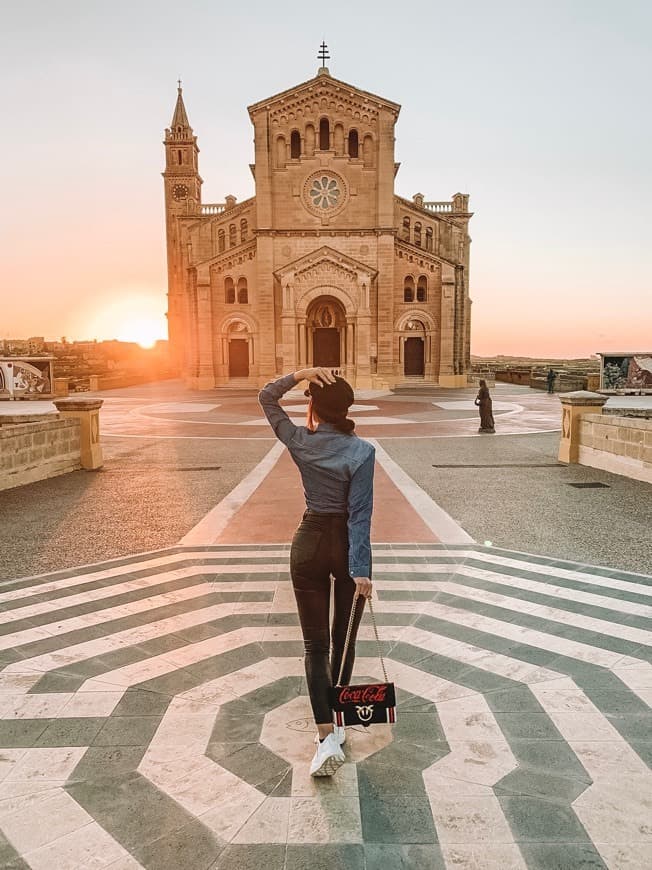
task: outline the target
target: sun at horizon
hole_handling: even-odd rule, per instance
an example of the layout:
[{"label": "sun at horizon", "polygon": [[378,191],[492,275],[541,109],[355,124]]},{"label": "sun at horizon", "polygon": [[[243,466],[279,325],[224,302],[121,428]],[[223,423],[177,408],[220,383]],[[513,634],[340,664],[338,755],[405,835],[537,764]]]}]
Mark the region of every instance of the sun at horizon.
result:
[{"label": "sun at horizon", "polygon": [[148,349],[154,347],[157,341],[168,337],[161,333],[161,328],[158,319],[141,317],[137,317],[132,320],[127,321],[120,329],[116,336],[117,340],[128,342],[134,342],[138,344],[143,348]]},{"label": "sun at horizon", "polygon": [[167,322],[160,295],[152,294],[144,290],[135,290],[131,288],[123,288],[111,301],[94,312],[91,321],[88,325],[89,333],[88,338],[102,340],[110,340],[115,339],[126,342],[134,342],[144,348],[151,348],[160,340],[167,340],[168,336]]}]

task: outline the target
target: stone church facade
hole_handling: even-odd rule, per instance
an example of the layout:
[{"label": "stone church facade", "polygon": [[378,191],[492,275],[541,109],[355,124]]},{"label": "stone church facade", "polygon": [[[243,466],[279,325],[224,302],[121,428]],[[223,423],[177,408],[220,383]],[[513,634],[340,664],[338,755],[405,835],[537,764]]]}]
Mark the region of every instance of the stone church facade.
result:
[{"label": "stone church facade", "polygon": [[248,107],[254,129],[255,157],[252,166],[256,195],[240,203],[231,195],[219,204],[202,203],[197,144],[179,88],[172,122],[165,135],[166,166],[164,174],[169,286],[168,311],[170,347],[178,369],[189,386],[200,390],[226,386],[258,387],[275,375],[312,364],[338,369],[357,388],[387,388],[408,380],[450,386],[464,386],[470,361],[469,218],[468,195],[456,193],[449,202],[427,202],[421,193],[409,200],[395,195],[395,126],[401,106],[338,80],[323,66],[315,78]]}]

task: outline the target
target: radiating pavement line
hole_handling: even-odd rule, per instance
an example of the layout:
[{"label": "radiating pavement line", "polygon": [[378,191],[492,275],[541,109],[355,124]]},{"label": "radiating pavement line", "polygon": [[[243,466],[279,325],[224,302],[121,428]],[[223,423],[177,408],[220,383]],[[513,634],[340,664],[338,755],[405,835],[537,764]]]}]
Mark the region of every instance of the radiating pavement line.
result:
[{"label": "radiating pavement line", "polygon": [[[276,442],[265,456],[233,490],[226,496],[179,541],[180,545],[194,545],[211,543],[216,540],[236,513],[251,496],[274,467],[285,450],[285,446],[281,442]],[[255,537],[255,530],[252,530],[252,538]]]}]

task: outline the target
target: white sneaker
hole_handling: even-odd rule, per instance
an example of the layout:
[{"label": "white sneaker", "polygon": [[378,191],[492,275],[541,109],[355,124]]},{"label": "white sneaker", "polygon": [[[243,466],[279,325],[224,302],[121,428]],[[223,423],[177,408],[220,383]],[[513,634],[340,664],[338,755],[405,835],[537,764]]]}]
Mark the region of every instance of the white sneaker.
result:
[{"label": "white sneaker", "polygon": [[345,757],[335,733],[330,733],[322,742],[318,743],[316,751],[310,766],[310,775],[314,777],[329,776],[333,775],[345,761]]},{"label": "white sneaker", "polygon": [[[334,733],[338,740],[340,747],[346,742],[346,734],[344,726],[338,726],[334,725]],[[314,739],[315,744],[319,743],[319,734],[317,734]]]}]

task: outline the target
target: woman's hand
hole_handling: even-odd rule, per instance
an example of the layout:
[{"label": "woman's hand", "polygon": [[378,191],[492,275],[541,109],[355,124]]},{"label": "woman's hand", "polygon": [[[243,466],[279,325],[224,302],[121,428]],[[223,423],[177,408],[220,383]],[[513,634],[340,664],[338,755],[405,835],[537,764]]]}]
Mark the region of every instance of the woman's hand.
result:
[{"label": "woman's hand", "polygon": [[322,387],[326,385],[335,383],[336,379],[331,370],[324,367],[312,367],[296,371],[294,374],[295,381],[298,382],[305,379]]},{"label": "woman's hand", "polygon": [[372,582],[369,577],[354,577],[353,579],[356,585],[356,593],[365,598],[371,598],[373,589]]}]

